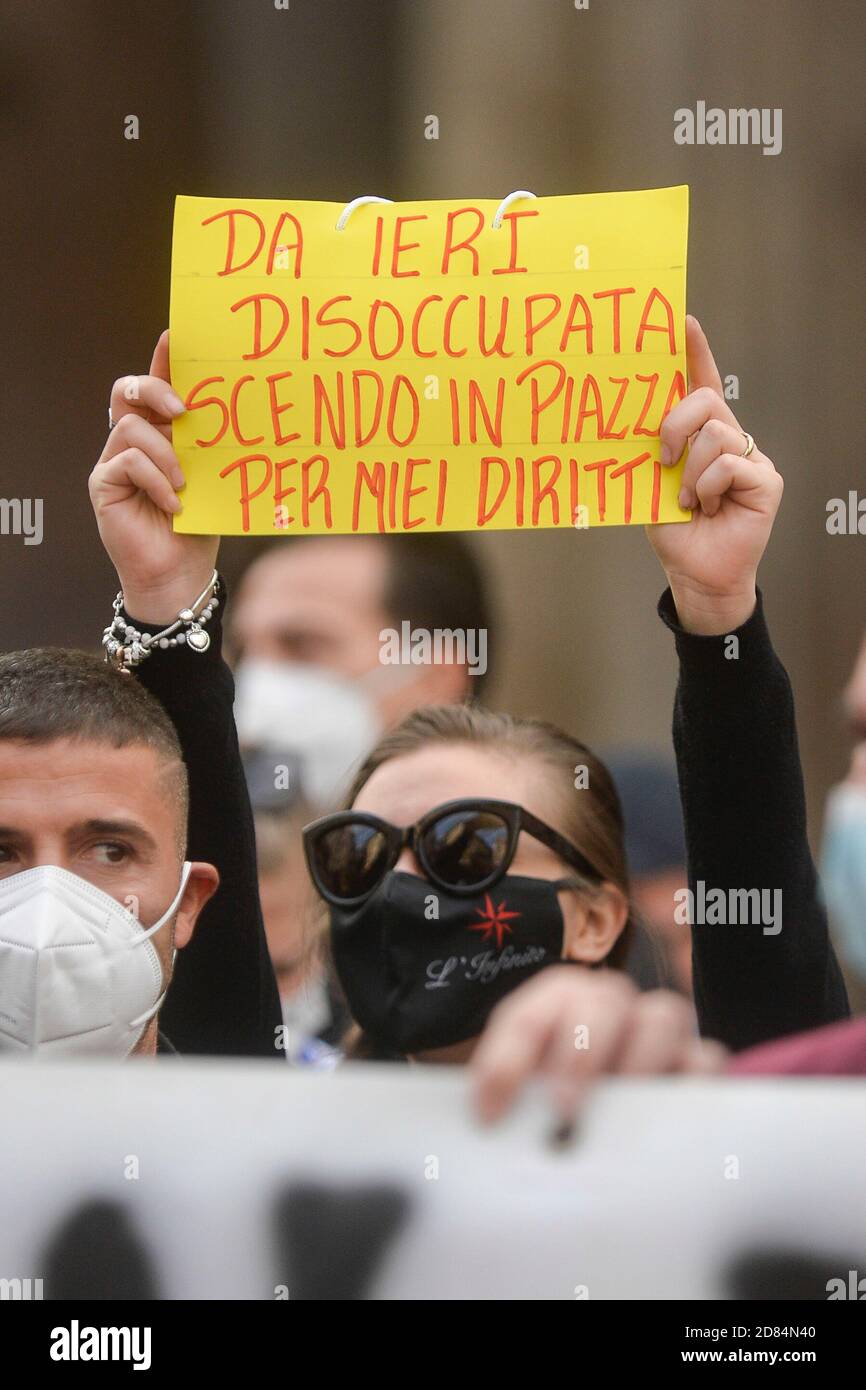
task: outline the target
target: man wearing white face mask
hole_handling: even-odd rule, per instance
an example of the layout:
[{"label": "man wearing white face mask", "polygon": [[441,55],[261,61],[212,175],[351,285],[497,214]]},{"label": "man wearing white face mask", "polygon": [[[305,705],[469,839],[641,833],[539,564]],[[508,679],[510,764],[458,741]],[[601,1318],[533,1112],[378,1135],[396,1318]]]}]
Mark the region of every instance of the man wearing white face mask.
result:
[{"label": "man wearing white face mask", "polygon": [[185,861],[188,783],[176,732],[161,706],[135,682],[126,681],[88,653],[34,650],[0,656],[0,1052],[45,1056],[153,1054],[175,1050],[159,1031],[158,1016],[171,979],[176,951],[188,944],[200,912],[216,889],[219,875],[211,863]]},{"label": "man wearing white face mask", "polygon": [[350,773],[383,732],[420,705],[458,702],[482,693],[488,668],[489,613],[483,578],[470,546],[459,535],[393,535],[383,538],[375,536],[304,538],[302,545],[283,537],[265,550],[246,570],[233,603],[228,638],[236,666],[236,719],[242,746],[286,753],[298,759],[302,793],[315,808],[328,808],[340,797]]}]

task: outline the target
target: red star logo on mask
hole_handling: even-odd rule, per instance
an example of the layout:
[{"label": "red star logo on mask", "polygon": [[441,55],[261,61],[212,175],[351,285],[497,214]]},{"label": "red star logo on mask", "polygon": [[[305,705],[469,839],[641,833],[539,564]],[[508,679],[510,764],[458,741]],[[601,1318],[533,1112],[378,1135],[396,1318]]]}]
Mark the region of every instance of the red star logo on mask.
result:
[{"label": "red star logo on mask", "polygon": [[470,929],[483,932],[482,940],[487,940],[495,932],[497,950],[502,947],[504,934],[513,930],[509,924],[512,919],[520,918],[520,913],[506,910],[506,903],[503,901],[495,908],[488,892],[485,896],[485,907],[475,909],[482,919],[479,923],[470,924]]}]

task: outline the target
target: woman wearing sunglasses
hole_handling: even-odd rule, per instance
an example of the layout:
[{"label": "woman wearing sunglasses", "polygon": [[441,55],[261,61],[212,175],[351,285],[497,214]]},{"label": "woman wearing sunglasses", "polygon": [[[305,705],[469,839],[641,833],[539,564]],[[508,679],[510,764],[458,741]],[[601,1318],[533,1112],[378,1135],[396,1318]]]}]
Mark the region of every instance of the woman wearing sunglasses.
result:
[{"label": "woman wearing sunglasses", "polygon": [[630,910],[620,808],[609,773],[587,748],[551,727],[463,705],[419,710],[381,741],[359,771],[350,794],[352,809],[322,818],[306,828],[303,840],[312,880],[330,910],[332,958],[352,1014],[366,1037],[355,1053],[417,1055],[446,1061],[466,1058],[497,1001],[541,969],[563,958],[588,966],[623,963]]},{"label": "woman wearing sunglasses", "polygon": [[[596,1030],[618,1011],[606,1008],[626,946],[630,913],[619,806],[606,770],[585,747],[546,725],[465,709],[420,711],[378,745],[357,775],[347,810],[307,828],[306,851],[313,880],[329,908],[332,956],[355,1019],[373,1051],[446,1060],[466,1059],[482,1031],[487,1036],[474,1061],[494,1093],[534,1070],[567,1080],[608,1053],[598,1041],[583,1049],[574,1030],[586,1024],[590,983]],[[782,894],[784,920],[770,933],[709,922],[693,928],[695,996],[701,1032],[736,1049],[845,1017],[847,1001],[820,907],[809,849],[790,686],[770,642],[756,590],[756,573],[781,499],[782,479],[735,419],[723,396],[719,374],[702,329],[687,319],[690,394],[668,414],[661,431],[663,463],[673,464],[689,444],[680,500],[694,511],[691,522],[648,529],[670,586],[658,610],[675,637],[681,667],[674,724],[691,880],[732,892],[756,889]],[[173,533],[170,524],[184,480],[169,442],[169,421],[184,409],[169,386],[167,338],[163,335],[149,376],[116,382],[111,409],[123,428],[112,432],[89,483],[101,536],[119,574],[129,614],[166,621],[211,581],[219,540]],[[165,704],[195,716],[186,750],[193,799],[205,809],[208,833],[199,856],[241,875],[250,890],[232,903],[234,935],[249,955],[242,974],[251,999],[267,992],[254,956],[261,923],[255,888],[255,848],[231,716],[230,681],[219,659],[219,609],[210,621],[208,652],[157,651],[134,672]],[[195,1017],[208,1009],[201,966],[221,959],[227,936],[203,932],[197,950],[198,979],[189,972],[172,986],[175,1009]],[[651,1070],[661,1054],[623,1044],[611,1053],[611,1066]],[[695,1048],[679,1021],[676,1049],[664,1048],[664,1069],[691,1065]],[[562,959],[584,969],[544,969]],[[650,1000],[658,1023],[667,1006]]]}]

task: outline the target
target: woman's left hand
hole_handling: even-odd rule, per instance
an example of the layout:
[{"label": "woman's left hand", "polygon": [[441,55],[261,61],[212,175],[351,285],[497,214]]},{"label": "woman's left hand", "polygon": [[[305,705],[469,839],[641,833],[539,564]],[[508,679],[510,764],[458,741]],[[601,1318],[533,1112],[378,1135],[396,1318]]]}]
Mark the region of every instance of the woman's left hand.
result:
[{"label": "woman's left hand", "polygon": [[686,339],[690,393],[672,409],[661,426],[662,460],[673,466],[691,444],[681,483],[680,504],[694,509],[691,523],[669,523],[647,527],[648,536],[667,575],[681,624],[690,631],[714,635],[727,634],[747,621],[756,606],[756,572],[770,535],[783,492],[783,481],[770,459],[757,447],[745,458],[746,435],[724,398],[721,379],[705,334],[695,318],[686,317]]},{"label": "woman's left hand", "polygon": [[529,1079],[540,1077],[547,1081],[554,1104],[562,1119],[571,1119],[591,1084],[604,1074],[643,1076],[682,1073],[712,1074],[722,1069],[726,1054],[722,1046],[695,1037],[693,1010],[684,997],[668,991],[639,992],[627,977],[610,970],[593,971],[575,966],[550,966],[507,996],[494,1009],[470,1062],[470,1075],[475,1106],[483,1121],[499,1119]]}]

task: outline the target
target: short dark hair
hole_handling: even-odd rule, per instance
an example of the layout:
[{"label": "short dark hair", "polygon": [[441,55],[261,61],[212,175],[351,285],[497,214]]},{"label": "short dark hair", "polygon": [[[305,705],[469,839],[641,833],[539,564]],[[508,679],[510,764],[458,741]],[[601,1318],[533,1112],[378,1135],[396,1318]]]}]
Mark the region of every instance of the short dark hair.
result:
[{"label": "short dark hair", "polygon": [[[493,650],[491,626],[495,619],[483,570],[475,548],[462,533],[408,533],[341,535],[327,533],[310,539],[338,539],[348,544],[372,540],[381,544],[386,561],[385,590],[382,603],[385,613],[397,626],[406,619],[413,629],[482,631],[486,633],[487,673],[480,672],[471,679],[472,694],[479,696],[487,681]],[[229,579],[242,576],[261,557],[288,545],[298,544],[303,538],[294,535],[243,542],[243,552],[228,545],[223,567],[229,574]]]},{"label": "short dark hair", "polygon": [[[387,536],[385,543],[387,565],[384,600],[385,611],[396,624],[408,620],[412,629],[482,631],[486,633],[487,669],[491,660],[491,611],[487,585],[476,553],[461,533],[413,534],[400,533]],[[473,694],[481,695],[487,674],[480,672],[471,679]]]},{"label": "short dark hair", "polygon": [[177,792],[182,808],[184,834],[188,799],[188,783],[182,752],[174,725],[158,700],[133,677],[120,673],[95,655],[84,651],[49,648],[35,648],[0,655],[0,740],[42,744],[65,738],[106,743],[118,748],[140,743],[151,748],[165,761],[174,765]]}]

